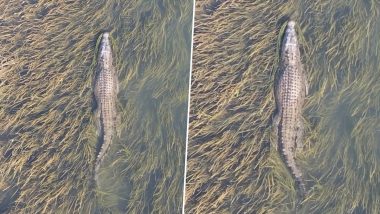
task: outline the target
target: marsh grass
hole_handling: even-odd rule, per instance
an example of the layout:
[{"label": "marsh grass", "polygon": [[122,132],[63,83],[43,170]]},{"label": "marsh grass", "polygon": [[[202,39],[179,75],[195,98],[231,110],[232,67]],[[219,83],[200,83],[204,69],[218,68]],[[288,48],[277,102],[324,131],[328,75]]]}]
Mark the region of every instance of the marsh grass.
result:
[{"label": "marsh grass", "polygon": [[203,11],[214,1],[196,1],[196,7],[189,136],[186,195],[186,213],[293,213],[298,199],[293,180],[276,150],[271,122],[275,107],[273,92],[273,82],[277,66],[279,39],[285,23],[291,17],[296,20],[299,26],[298,32],[305,69],[310,85],[304,112],[306,127],[303,151],[297,153],[297,162],[303,172],[310,192],[300,203],[299,213],[376,213],[380,211],[379,176],[380,138],[379,125],[380,93],[379,74],[379,22],[380,4],[376,1],[258,1],[222,1],[214,11]]},{"label": "marsh grass", "polygon": [[[94,213],[98,212],[127,213],[178,213],[182,206],[182,191],[183,179],[190,49],[192,6],[191,1],[143,1],[139,0],[127,1],[109,1],[13,1],[1,1],[0,6],[0,45],[0,155],[1,166],[0,171],[0,200],[6,195],[5,189],[17,189],[17,194],[9,201],[2,200],[0,204],[6,213]],[[93,98],[92,91],[97,52],[97,39],[103,31],[111,31],[114,61],[119,76],[120,88],[118,109],[121,120],[118,129],[119,136],[115,141],[100,172],[101,187],[95,188],[93,184],[93,172],[95,161],[97,137],[93,112]]]}]

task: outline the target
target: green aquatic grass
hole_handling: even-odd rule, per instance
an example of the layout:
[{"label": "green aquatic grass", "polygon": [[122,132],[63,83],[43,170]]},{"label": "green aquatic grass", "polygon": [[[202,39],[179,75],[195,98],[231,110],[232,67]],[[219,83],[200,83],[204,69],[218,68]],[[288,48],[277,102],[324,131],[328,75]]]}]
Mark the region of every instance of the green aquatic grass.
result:
[{"label": "green aquatic grass", "polygon": [[[0,175],[0,199],[12,193],[6,189],[13,188],[18,190],[13,200],[0,202],[6,213],[94,213],[98,212],[127,213],[178,213],[182,207],[182,196],[190,51],[192,8],[192,1],[144,1],[140,0],[126,1],[26,1],[22,4],[18,1],[0,2],[0,28],[1,32],[0,41],[0,141]],[[115,65],[118,72],[120,87],[118,110],[122,120],[118,129],[119,137],[115,141],[100,171],[100,187],[95,189],[92,178],[95,161],[97,137],[93,111],[93,98],[92,91],[97,52],[97,40],[103,31],[110,31]]]},{"label": "green aquatic grass", "polygon": [[307,1],[245,1],[233,2],[224,1],[208,16],[203,9],[211,1],[197,1],[196,6],[190,121],[186,194],[186,211],[190,213],[293,213],[298,199],[293,180],[278,154],[272,134],[271,119],[275,109],[273,82],[278,60],[278,44],[284,25],[290,16],[298,22],[298,32],[305,69],[310,86],[304,112],[306,128],[303,151],[297,153],[297,162],[303,172],[310,192],[301,203],[298,213],[379,213],[379,173],[380,136],[379,127],[380,92],[379,75],[379,39],[380,27],[378,23],[380,6],[376,1]]}]

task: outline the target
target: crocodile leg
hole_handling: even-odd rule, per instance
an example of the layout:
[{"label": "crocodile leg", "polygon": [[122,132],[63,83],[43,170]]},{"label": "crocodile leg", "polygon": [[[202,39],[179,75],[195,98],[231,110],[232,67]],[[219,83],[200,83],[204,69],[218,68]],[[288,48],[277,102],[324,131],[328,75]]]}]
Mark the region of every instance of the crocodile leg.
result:
[{"label": "crocodile leg", "polygon": [[302,118],[300,118],[297,120],[296,135],[296,142],[297,150],[300,151],[303,149],[303,141],[302,143],[303,139],[304,131],[304,127],[303,123]]},{"label": "crocodile leg", "polygon": [[[280,119],[280,111],[279,111],[274,115],[273,120],[273,126],[272,128],[274,133],[275,139],[273,142],[278,142],[278,137],[279,137],[278,135]],[[273,144],[272,142],[272,147],[274,147],[277,152],[278,147],[277,143]]]},{"label": "crocodile leg", "polygon": [[99,108],[97,108],[94,113],[95,113],[96,123],[96,133],[98,137],[101,135],[101,127],[100,116],[100,112]]},{"label": "crocodile leg", "polygon": [[303,75],[303,78],[304,88],[305,86],[304,91],[306,97],[309,93],[309,84],[305,75]]},{"label": "crocodile leg", "polygon": [[121,119],[121,115],[117,115],[115,118],[116,124],[115,128],[116,130],[116,135],[119,139],[121,136],[121,125],[122,121]]}]

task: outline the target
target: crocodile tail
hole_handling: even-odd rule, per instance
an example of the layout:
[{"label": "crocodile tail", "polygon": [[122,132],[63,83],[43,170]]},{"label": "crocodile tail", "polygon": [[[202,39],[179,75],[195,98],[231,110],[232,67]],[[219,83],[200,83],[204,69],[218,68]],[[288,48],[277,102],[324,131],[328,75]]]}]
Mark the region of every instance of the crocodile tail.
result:
[{"label": "crocodile tail", "polygon": [[298,167],[296,165],[294,158],[288,158],[287,162],[290,169],[291,173],[294,177],[296,182],[297,187],[302,195],[306,195],[306,186],[304,181],[303,178],[302,174]]},{"label": "crocodile tail", "polygon": [[305,196],[307,192],[305,182],[304,182],[302,177],[298,177],[300,178],[296,178],[296,182],[297,186],[299,189],[302,196]]},{"label": "crocodile tail", "polygon": [[96,184],[96,186],[99,186],[98,182],[99,176],[100,163],[99,165],[98,161],[95,166],[94,173],[94,180]]},{"label": "crocodile tail", "polygon": [[[296,205],[295,209],[297,210],[301,208],[302,206],[302,201],[304,200],[307,193],[306,186],[302,178],[303,177],[296,177],[296,185],[299,191],[298,193],[299,195],[296,200]],[[293,213],[297,213],[296,211]]]}]

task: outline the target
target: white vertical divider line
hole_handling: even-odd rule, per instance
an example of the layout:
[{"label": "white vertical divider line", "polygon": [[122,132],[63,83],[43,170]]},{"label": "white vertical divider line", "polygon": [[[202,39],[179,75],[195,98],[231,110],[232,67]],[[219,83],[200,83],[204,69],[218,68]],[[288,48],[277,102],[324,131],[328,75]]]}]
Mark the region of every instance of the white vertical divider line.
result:
[{"label": "white vertical divider line", "polygon": [[185,210],[186,192],[186,187],[187,167],[187,155],[188,151],[189,133],[189,122],[190,106],[191,86],[192,74],[193,46],[194,31],[195,13],[195,1],[197,0],[192,0],[193,2],[192,24],[191,38],[190,57],[189,79],[188,86],[189,84],[188,91],[188,103],[186,127],[186,134],[185,153],[185,158],[184,171],[183,190],[183,199],[182,210],[182,214],[185,214]]}]

